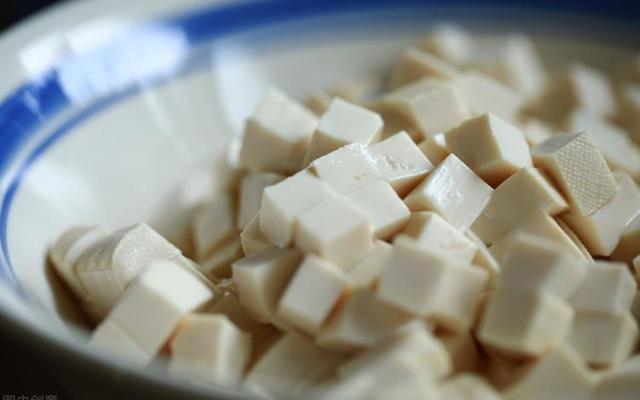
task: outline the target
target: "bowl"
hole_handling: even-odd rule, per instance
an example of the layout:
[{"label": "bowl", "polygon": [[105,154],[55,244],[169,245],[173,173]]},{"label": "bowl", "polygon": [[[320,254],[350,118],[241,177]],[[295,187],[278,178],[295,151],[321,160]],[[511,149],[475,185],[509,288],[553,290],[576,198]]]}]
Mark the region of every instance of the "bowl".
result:
[{"label": "bowl", "polygon": [[166,380],[158,365],[139,370],[122,364],[115,358],[86,348],[84,322],[60,282],[46,266],[46,251],[52,240],[70,225],[94,223],[113,228],[143,220],[177,243],[185,236],[184,214],[224,175],[224,165],[233,158],[244,119],[269,87],[275,85],[299,99],[314,89],[342,80],[384,71],[403,46],[434,23],[445,21],[461,23],[483,41],[490,41],[507,31],[523,31],[533,35],[548,67],[553,68],[576,59],[607,70],[637,49],[639,10],[605,2],[548,1],[535,3],[500,0],[481,3],[470,1],[309,1],[243,2],[90,0],[54,6],[0,36],[0,202],[0,316],[4,329],[43,356],[66,388],[80,398],[177,398],[242,397],[228,390],[204,388]]}]

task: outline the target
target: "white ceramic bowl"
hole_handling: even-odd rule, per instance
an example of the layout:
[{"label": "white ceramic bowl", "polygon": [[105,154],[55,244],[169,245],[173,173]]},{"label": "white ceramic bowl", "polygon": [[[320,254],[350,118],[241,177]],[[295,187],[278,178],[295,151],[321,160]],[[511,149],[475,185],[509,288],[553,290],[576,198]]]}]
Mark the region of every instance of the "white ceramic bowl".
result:
[{"label": "white ceramic bowl", "polygon": [[[571,60],[582,60],[606,69],[636,49],[638,12],[595,0],[582,2],[579,10],[569,1],[541,2],[536,9],[526,8],[526,1],[495,1],[489,6],[471,1],[295,1],[248,3],[154,0],[142,1],[98,0],[65,4],[48,10],[16,27],[0,38],[0,279],[0,324],[49,359],[54,373],[80,398],[177,398],[205,396],[213,392],[167,381],[155,367],[137,371],[120,365],[107,354],[92,352],[83,345],[85,334],[72,323],[79,318],[59,283],[45,268],[46,247],[64,229],[76,223],[97,223],[113,228],[138,221],[147,221],[172,239],[184,234],[183,212],[192,199],[179,195],[179,189],[194,172],[229,157],[229,144],[241,133],[243,121],[267,87],[275,84],[296,97],[341,79],[384,70],[404,44],[435,21],[461,22],[485,41],[504,31],[527,31],[535,36],[549,67]],[[221,389],[217,396],[231,395]],[[191,181],[198,188],[202,181]]]}]

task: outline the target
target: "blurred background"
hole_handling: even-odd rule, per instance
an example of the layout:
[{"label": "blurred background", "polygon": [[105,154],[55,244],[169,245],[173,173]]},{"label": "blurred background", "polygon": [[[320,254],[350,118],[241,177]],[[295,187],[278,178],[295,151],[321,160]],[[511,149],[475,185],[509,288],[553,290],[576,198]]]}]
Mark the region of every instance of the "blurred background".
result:
[{"label": "blurred background", "polygon": [[48,5],[59,2],[59,0],[2,0],[0,3],[0,31],[4,31],[10,26],[22,19]]}]

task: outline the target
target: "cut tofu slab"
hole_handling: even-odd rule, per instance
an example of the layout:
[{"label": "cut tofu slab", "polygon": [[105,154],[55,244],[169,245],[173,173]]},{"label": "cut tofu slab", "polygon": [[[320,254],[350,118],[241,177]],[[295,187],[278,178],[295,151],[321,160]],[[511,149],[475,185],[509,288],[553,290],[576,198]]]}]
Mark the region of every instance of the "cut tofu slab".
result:
[{"label": "cut tofu slab", "polygon": [[629,312],[636,290],[636,283],[634,277],[629,271],[628,267],[623,263],[597,261],[589,266],[586,270],[585,276],[579,287],[572,295],[570,299],[570,304],[577,310],[594,312],[611,313],[620,314]]},{"label": "cut tofu slab", "polygon": [[312,112],[293,100],[277,89],[271,89],[260,102],[246,123],[239,159],[241,166],[251,171],[258,172],[271,172],[283,174],[291,174],[300,169],[312,135],[318,124],[318,119]]},{"label": "cut tofu slab", "polygon": [[421,79],[429,77],[448,79],[455,79],[458,74],[457,68],[446,61],[426,52],[416,48],[410,47],[396,60],[390,74],[389,85],[392,88],[396,88]]},{"label": "cut tofu slab", "polygon": [[492,113],[507,121],[516,121],[518,113],[525,103],[525,96],[486,74],[475,71],[469,71],[460,75],[456,81],[461,90],[464,101],[473,115],[481,115],[487,113]]},{"label": "cut tofu slab", "polygon": [[452,154],[448,157],[429,174],[426,179],[405,198],[405,202],[411,211],[436,211],[458,229],[464,230],[471,226],[482,211],[493,193],[493,189],[464,164],[459,158]]},{"label": "cut tofu slab", "polygon": [[621,237],[615,250],[611,255],[611,259],[625,262],[630,265],[631,265],[635,257],[640,256],[640,212],[635,217],[630,220],[623,231]]},{"label": "cut tofu slab", "polygon": [[443,161],[451,154],[451,150],[447,147],[446,142],[445,134],[442,132],[440,132],[423,140],[419,145],[419,148],[432,164],[437,166],[439,164]]},{"label": "cut tofu slab", "polygon": [[439,24],[430,29],[427,33],[417,44],[418,48],[456,65],[466,65],[473,45],[473,41],[469,33],[459,26],[451,24]]},{"label": "cut tofu slab", "polygon": [[259,211],[261,203],[263,190],[267,187],[279,182],[284,178],[282,175],[270,173],[259,173],[246,175],[242,179],[240,185],[240,190],[238,202],[237,223],[237,229],[243,230]]},{"label": "cut tofu slab", "polygon": [[359,143],[354,143],[342,147],[318,158],[310,164],[311,170],[323,181],[328,183],[332,189],[339,193],[347,193],[373,182],[383,179],[376,166],[366,147]]},{"label": "cut tofu slab", "polygon": [[191,220],[191,236],[194,247],[196,261],[202,261],[208,257],[221,245],[227,242],[237,233],[236,226],[236,216],[237,214],[235,200],[233,196],[225,192],[221,192],[209,202],[196,209]]},{"label": "cut tofu slab", "polygon": [[374,244],[373,248],[368,252],[359,260],[346,270],[351,284],[354,288],[369,288],[373,287],[387,264],[387,260],[391,253],[392,245],[383,241],[377,240]]}]

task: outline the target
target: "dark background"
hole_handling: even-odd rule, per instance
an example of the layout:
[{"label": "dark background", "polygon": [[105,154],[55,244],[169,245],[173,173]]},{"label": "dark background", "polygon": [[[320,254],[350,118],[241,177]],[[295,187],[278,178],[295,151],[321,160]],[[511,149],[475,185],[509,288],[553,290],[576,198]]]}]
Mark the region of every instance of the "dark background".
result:
[{"label": "dark background", "polygon": [[8,27],[36,11],[50,4],[58,2],[58,0],[0,0],[0,31],[4,31]]}]

